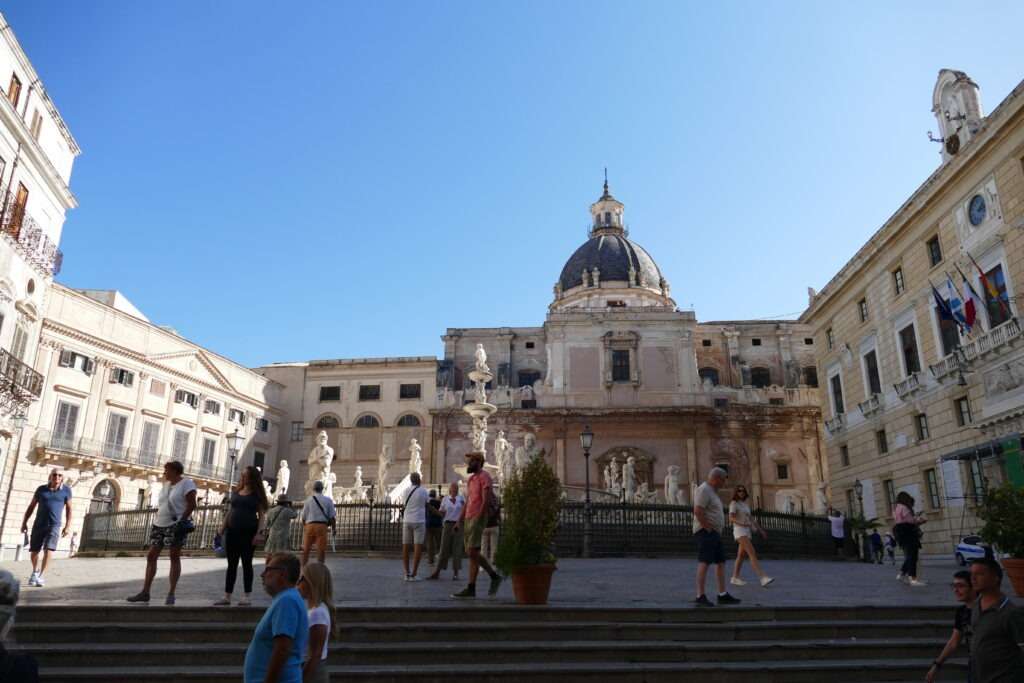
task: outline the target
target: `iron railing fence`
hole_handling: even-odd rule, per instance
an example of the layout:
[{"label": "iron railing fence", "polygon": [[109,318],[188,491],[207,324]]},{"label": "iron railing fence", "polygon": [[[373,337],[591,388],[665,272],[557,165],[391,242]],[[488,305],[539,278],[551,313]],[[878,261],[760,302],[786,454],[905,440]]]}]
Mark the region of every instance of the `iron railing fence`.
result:
[{"label": "iron railing fence", "polygon": [[[693,512],[690,506],[642,505],[623,503],[593,503],[592,508],[592,536],[591,551],[593,556],[693,556],[696,550],[692,532]],[[401,505],[370,503],[337,504],[337,525],[331,537],[332,549],[338,551],[395,551],[401,548]],[[828,519],[811,515],[755,512],[754,517],[768,533],[768,540],[755,540],[760,553],[770,556],[832,557],[835,552]],[[148,539],[155,509],[115,512],[97,512],[86,515],[80,549],[91,551],[141,549]],[[583,503],[565,502],[562,507],[560,524],[555,543],[556,555],[563,557],[581,556],[585,512]],[[196,529],[189,537],[184,549],[196,551],[212,548],[213,538],[222,523],[225,506],[200,506],[194,516]],[[291,523],[289,535],[291,550],[301,548],[302,526],[298,519]],[[736,552],[731,530],[728,526],[723,534],[727,554]]]},{"label": "iron railing fence", "polygon": [[6,350],[0,348],[0,379],[9,384],[11,388],[19,393],[26,392],[34,399],[38,399],[41,394],[43,382],[42,375]]},{"label": "iron railing fence", "polygon": [[24,205],[19,203],[15,194],[8,191],[1,202],[0,210],[4,211],[0,217],[0,234],[10,240],[21,253],[24,258],[34,266],[54,276],[60,273],[64,256],[56,243],[51,240],[32,216],[26,213]]}]

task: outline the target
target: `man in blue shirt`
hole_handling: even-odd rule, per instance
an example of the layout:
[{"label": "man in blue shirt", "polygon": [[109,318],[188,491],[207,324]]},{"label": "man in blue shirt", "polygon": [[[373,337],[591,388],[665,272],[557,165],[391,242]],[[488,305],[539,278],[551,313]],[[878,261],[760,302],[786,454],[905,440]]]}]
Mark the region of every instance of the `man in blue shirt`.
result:
[{"label": "man in blue shirt", "polygon": [[[55,467],[49,474],[47,483],[37,488],[24,517],[21,529],[22,533],[28,532],[28,521],[38,504],[39,510],[32,528],[30,540],[30,554],[32,570],[28,585],[41,587],[45,585],[43,575],[48,565],[51,553],[57,550],[57,546],[60,538],[68,535],[72,515],[71,504],[72,493],[69,487],[63,484],[63,472]],[[42,550],[42,561],[40,566],[38,557]],[[60,525],[64,516],[64,526]]]},{"label": "man in blue shirt", "polygon": [[244,666],[244,683],[302,683],[302,661],[306,652],[309,629],[306,604],[295,587],[300,577],[301,565],[297,557],[288,553],[279,553],[269,556],[261,576],[266,592],[273,597],[273,601],[258,624],[246,654]]}]

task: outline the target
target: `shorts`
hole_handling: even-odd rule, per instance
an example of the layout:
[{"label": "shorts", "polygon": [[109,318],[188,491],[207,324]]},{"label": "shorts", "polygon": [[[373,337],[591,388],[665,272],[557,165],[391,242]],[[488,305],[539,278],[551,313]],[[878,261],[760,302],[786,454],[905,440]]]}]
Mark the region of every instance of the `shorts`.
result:
[{"label": "shorts", "polygon": [[738,540],[743,537],[750,538],[752,534],[751,533],[751,528],[748,526],[742,526],[737,524],[733,526],[733,532],[734,540]]},{"label": "shorts", "polygon": [[328,525],[323,523],[306,523],[303,528],[303,549],[311,548],[314,543],[321,549],[326,549],[328,537]]},{"label": "shorts", "polygon": [[836,549],[843,550],[845,539],[843,538],[833,537],[833,539]]},{"label": "shorts", "polygon": [[482,539],[487,519],[482,515],[475,518],[465,519],[463,523],[464,546],[465,550],[476,549],[482,548]]},{"label": "shorts", "polygon": [[188,533],[184,526],[176,523],[168,526],[162,526],[152,525],[148,546],[178,548],[183,547],[187,539]]},{"label": "shorts", "polygon": [[402,539],[403,545],[415,544],[416,545],[423,545],[426,533],[426,527],[425,522],[415,522],[413,523],[403,522],[402,529]]},{"label": "shorts", "polygon": [[60,536],[60,530],[59,526],[33,526],[30,539],[30,553],[36,553],[45,547],[46,550],[52,551],[56,551]]},{"label": "shorts", "polygon": [[698,548],[698,562],[709,564],[724,564],[725,560],[721,537],[719,532],[702,529],[694,534]]}]

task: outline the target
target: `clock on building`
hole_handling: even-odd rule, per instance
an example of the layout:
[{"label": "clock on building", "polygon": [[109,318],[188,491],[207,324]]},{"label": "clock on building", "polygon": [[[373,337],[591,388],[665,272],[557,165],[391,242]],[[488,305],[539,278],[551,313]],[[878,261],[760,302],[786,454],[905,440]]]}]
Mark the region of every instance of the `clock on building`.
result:
[{"label": "clock on building", "polygon": [[986,219],[986,203],[984,198],[979,193],[970,199],[969,210],[969,220],[973,226],[978,226]]}]

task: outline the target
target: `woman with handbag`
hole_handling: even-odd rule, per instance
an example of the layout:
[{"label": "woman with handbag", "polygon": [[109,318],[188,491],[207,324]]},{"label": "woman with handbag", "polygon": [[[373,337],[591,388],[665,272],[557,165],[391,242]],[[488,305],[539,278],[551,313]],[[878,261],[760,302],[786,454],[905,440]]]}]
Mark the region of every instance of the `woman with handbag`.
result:
[{"label": "woman with handbag", "polygon": [[259,468],[248,466],[242,470],[237,488],[231,495],[228,509],[221,530],[228,562],[225,580],[225,597],[214,603],[215,607],[231,605],[231,599],[237,574],[238,562],[242,562],[244,595],[238,604],[242,606],[250,605],[254,574],[252,563],[256,546],[262,539],[262,528],[268,507],[268,503]]},{"label": "woman with handbag", "polygon": [[913,508],[915,503],[914,499],[908,492],[902,491],[897,495],[893,513],[896,524],[892,530],[897,542],[903,550],[905,559],[897,579],[906,582],[915,587],[928,585],[917,578],[917,571],[918,557],[921,546],[920,538],[922,534],[920,526],[925,523],[925,518],[921,515],[915,515]]},{"label": "woman with handbag", "polygon": [[289,540],[292,521],[298,517],[298,513],[293,509],[289,500],[283,494],[276,502],[275,506],[268,512],[266,527],[268,531],[268,536],[263,550],[267,556],[273,553],[290,551],[290,544]]}]

